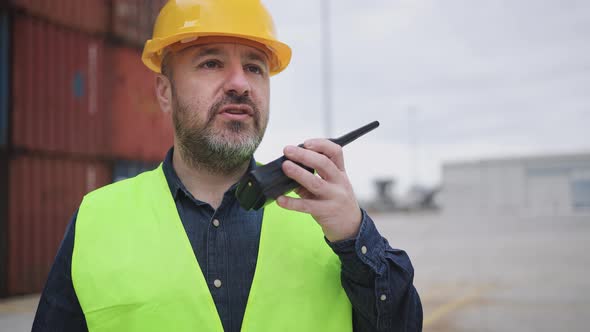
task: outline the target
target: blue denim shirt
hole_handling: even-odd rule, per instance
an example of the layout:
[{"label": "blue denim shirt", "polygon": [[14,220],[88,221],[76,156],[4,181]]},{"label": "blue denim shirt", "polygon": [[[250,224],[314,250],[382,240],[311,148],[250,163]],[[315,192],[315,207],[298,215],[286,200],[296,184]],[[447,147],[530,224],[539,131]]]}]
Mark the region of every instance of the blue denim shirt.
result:
[{"label": "blue denim shirt", "polygon": [[[172,148],[163,163],[163,169],[183,225],[210,290],[225,331],[239,331],[243,318],[256,264],[263,211],[246,211],[240,207],[235,196],[235,184],[226,192],[219,207],[215,210],[210,205],[195,198],[183,185],[172,166]],[[391,248],[388,243],[378,232],[371,218],[363,211],[360,231],[357,238],[334,243],[326,242],[340,258],[342,265],[341,282],[353,306],[353,319],[354,331],[422,331],[422,309],[419,297],[413,285],[413,268],[408,257],[404,251]],[[76,214],[67,228],[42,294],[33,325],[32,331],[87,331],[86,321],[73,287],[71,277],[71,263],[74,241]],[[215,279],[221,281],[221,288],[214,285]],[[253,159],[249,168],[257,167]]]}]

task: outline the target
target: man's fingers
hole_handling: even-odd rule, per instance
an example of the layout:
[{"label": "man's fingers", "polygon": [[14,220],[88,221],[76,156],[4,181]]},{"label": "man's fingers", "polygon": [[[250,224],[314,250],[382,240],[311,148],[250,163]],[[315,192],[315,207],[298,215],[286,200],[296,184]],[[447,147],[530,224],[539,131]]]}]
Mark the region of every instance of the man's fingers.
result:
[{"label": "man's fingers", "polygon": [[287,146],[284,150],[285,156],[289,159],[300,163],[316,170],[321,177],[329,181],[336,180],[340,177],[342,171],[337,166],[329,157],[320,153],[302,148],[293,146]]},{"label": "man's fingers", "polygon": [[315,175],[304,169],[290,160],[286,160],[282,166],[283,172],[290,178],[296,181],[310,193],[314,195],[319,196],[326,194],[328,190],[329,184],[323,179]]},{"label": "man's fingers", "polygon": [[303,187],[298,187],[293,191],[300,197],[306,199],[313,198],[314,196],[310,191]]},{"label": "man's fingers", "polygon": [[309,139],[303,144],[306,149],[318,152],[328,157],[341,171],[345,171],[344,159],[343,154],[342,147],[335,143],[329,140],[325,139]]},{"label": "man's fingers", "polygon": [[304,213],[313,214],[316,202],[312,200],[299,198],[295,198],[282,195],[277,198],[277,204],[281,207],[290,210],[292,210]]}]

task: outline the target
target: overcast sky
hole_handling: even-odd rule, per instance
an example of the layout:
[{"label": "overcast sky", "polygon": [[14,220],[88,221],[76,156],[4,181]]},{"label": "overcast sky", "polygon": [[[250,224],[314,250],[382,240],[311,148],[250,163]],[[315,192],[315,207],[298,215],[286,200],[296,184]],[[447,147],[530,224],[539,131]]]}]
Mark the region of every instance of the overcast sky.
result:
[{"label": "overcast sky", "polygon": [[[429,185],[439,183],[441,163],[445,161],[504,156],[590,151],[590,1],[545,1],[393,0],[373,1],[331,0],[332,62],[334,123],[332,132],[337,136],[374,120],[381,121],[382,127],[344,148],[348,172],[359,198],[369,198],[373,195],[372,179],[394,176],[404,188],[412,178]],[[263,0],[273,15],[280,39],[293,47],[293,57],[290,66],[282,73],[271,79],[271,119],[265,138],[256,155],[259,161],[269,161],[279,156],[284,145],[299,143],[307,138],[324,136],[320,25],[320,2],[316,0]],[[416,138],[416,149],[411,149],[410,128]],[[413,171],[413,160],[419,166]]]}]

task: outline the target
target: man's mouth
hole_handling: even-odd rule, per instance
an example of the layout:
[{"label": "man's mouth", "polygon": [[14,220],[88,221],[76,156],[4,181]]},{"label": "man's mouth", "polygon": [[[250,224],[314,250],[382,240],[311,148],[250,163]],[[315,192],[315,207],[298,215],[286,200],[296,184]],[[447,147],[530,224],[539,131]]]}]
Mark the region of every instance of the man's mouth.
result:
[{"label": "man's mouth", "polygon": [[252,116],[254,115],[254,111],[253,111],[252,107],[246,104],[229,104],[224,106],[220,108],[219,114],[239,115]]},{"label": "man's mouth", "polygon": [[246,114],[248,113],[242,110],[236,109],[228,109],[230,110],[226,110],[225,113],[236,114]]}]

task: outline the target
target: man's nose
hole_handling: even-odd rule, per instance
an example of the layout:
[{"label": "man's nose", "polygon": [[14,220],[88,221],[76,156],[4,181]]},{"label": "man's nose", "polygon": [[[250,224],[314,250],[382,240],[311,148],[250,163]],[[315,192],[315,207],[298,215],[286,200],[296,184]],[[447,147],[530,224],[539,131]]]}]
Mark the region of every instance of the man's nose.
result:
[{"label": "man's nose", "polygon": [[250,91],[250,83],[246,75],[245,69],[241,66],[232,66],[231,70],[228,72],[228,76],[225,83],[224,88],[226,94],[233,94],[241,96],[245,95],[249,95]]}]

